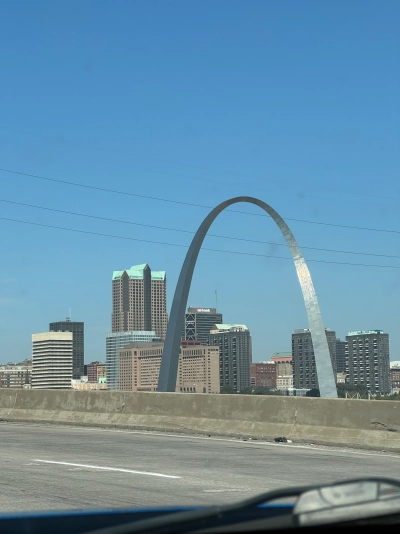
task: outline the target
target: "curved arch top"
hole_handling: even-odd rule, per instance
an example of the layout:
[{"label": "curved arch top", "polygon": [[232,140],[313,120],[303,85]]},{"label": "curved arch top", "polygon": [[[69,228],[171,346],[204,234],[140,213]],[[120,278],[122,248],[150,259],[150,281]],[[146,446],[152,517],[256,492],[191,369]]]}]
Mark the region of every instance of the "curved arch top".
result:
[{"label": "curved arch top", "polygon": [[276,211],[266,203],[253,197],[241,196],[224,201],[213,209],[206,217],[195,234],[185,258],[179,277],[174,296],[166,336],[162,358],[158,384],[158,391],[165,392],[175,392],[178,367],[181,335],[184,324],[185,312],[193,274],[198,255],[204,239],[212,223],[222,211],[233,204],[244,202],[253,204],[258,206],[268,213],[278,226],[284,237],[292,255],[303,295],[313,344],[319,387],[321,397],[332,398],[337,398],[337,390],[324,326],[316,294],[308,268],[301,251],[289,227]]}]

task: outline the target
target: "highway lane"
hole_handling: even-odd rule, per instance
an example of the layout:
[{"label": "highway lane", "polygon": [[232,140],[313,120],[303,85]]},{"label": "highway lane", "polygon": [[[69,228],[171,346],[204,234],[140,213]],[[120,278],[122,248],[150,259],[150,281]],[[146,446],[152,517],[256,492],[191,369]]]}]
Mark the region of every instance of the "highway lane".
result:
[{"label": "highway lane", "polygon": [[0,512],[31,510],[114,508],[226,503],[246,498],[261,492],[292,485],[321,483],[358,476],[400,476],[400,456],[393,453],[343,450],[323,447],[274,444],[258,441],[247,441],[141,432],[80,427],[14,423],[2,422],[0,426]]}]

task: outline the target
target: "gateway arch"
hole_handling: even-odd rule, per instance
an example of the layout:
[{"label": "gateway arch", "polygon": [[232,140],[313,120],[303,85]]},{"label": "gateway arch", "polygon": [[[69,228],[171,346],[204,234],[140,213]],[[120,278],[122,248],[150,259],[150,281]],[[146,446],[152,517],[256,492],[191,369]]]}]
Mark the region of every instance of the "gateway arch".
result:
[{"label": "gateway arch", "polygon": [[204,239],[212,223],[221,212],[233,204],[244,202],[253,204],[258,206],[271,216],[284,236],[293,258],[304,299],[313,345],[320,393],[321,397],[330,398],[337,398],[337,390],[324,326],[317,298],[310,274],[302,253],[291,231],[286,223],[272,207],[260,200],[252,197],[240,196],[224,201],[213,209],[206,217],[195,234],[185,258],[179,277],[174,296],[166,336],[162,358],[158,386],[158,392],[174,392],[176,387],[181,335],[184,324],[186,307],[193,274],[198,255]]}]

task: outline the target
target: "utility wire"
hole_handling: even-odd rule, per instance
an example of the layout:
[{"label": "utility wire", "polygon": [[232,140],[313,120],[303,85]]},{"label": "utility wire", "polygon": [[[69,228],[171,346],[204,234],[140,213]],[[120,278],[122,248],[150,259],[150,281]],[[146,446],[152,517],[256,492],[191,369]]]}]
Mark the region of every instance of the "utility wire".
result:
[{"label": "utility wire", "polygon": [[[83,213],[75,212],[42,206],[18,202],[0,198],[0,202],[26,207],[65,214],[75,216],[94,219],[104,221],[137,226],[149,228],[195,235],[193,231],[179,229],[142,223],[92,215]],[[370,253],[332,249],[314,247],[302,246],[301,249],[314,250],[325,252],[346,254],[379,257],[400,259],[400,256],[396,255],[390,255]],[[207,236],[216,238],[247,242],[251,243],[264,244],[283,247],[287,247],[287,244],[257,240],[207,233]]]},{"label": "utility wire", "polygon": [[[103,233],[63,227],[38,223],[30,221],[26,221],[4,217],[0,217],[1,220],[48,228],[72,232],[98,236],[118,239],[132,241],[142,242],[167,246],[170,246],[189,249],[190,248],[186,245],[143,239],[129,237]],[[359,266],[364,267],[385,268],[400,269],[400,266],[356,263],[329,261],[325,260],[307,259],[307,262],[342,265]],[[202,247],[202,250],[249,256],[281,259],[293,261],[292,258],[278,256],[272,255],[251,253],[218,249]]]},{"label": "utility wire", "polygon": [[[132,170],[150,173],[154,173],[169,176],[176,178],[185,178],[193,181],[194,177],[174,172],[137,167],[138,166],[133,167],[129,165],[101,160],[86,156],[78,155],[73,156],[77,158],[104,164],[128,168]],[[321,197],[314,194],[299,192],[286,189],[285,191],[273,189],[251,184],[252,188],[260,191],[264,191],[269,193],[276,194],[290,195],[297,198],[300,196],[329,202],[336,201],[335,199],[325,197]],[[397,210],[397,206],[391,206],[374,203],[359,202],[345,198],[341,198],[341,203],[356,204],[362,206],[372,206],[375,208],[381,208],[393,210]],[[242,186],[242,183],[229,182],[201,177],[202,182],[208,182],[214,184],[221,184],[227,186]],[[5,143],[25,148],[23,145],[13,142],[14,141],[0,139],[0,143]],[[53,150],[44,148],[43,150],[53,153],[59,153]],[[281,185],[288,182],[280,182]]]},{"label": "utility wire", "polygon": [[[210,206],[170,199],[145,195],[129,192],[105,188],[64,180],[41,176],[3,168],[0,168],[0,171],[47,181],[72,186],[116,194],[129,196],[163,202],[202,208],[208,209],[212,209],[216,206]],[[367,231],[400,234],[400,230],[372,228],[321,222],[283,217],[286,221],[298,222],[326,226]],[[225,211],[260,217],[267,217],[267,215],[231,209],[226,209]]]},{"label": "utility wire", "polygon": [[[141,154],[134,154],[119,150],[113,150],[109,148],[88,145],[71,141],[67,141],[63,139],[61,143],[81,148],[87,148],[94,150],[129,156],[130,157],[137,157],[141,159],[178,166],[199,170],[243,178],[249,178],[257,180],[260,180],[260,177],[250,175],[236,172],[219,170],[214,169],[198,165],[188,164],[166,160],[159,158],[144,156]],[[377,198],[393,199],[393,196],[381,195],[375,193],[367,193],[364,191],[353,191],[339,190],[332,188],[317,186],[315,187],[319,189],[344,194],[349,194],[368,197]],[[52,141],[53,142],[58,140],[51,137],[29,132],[23,131],[0,124],[0,128],[20,134],[33,136]],[[270,179],[268,181],[287,184],[293,186],[295,185],[294,182]]]}]

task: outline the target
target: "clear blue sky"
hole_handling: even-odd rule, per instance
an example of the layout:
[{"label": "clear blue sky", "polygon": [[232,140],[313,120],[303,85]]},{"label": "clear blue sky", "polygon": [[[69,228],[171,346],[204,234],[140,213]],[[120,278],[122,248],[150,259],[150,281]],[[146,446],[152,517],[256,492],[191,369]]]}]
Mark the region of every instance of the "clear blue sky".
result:
[{"label": "clear blue sky", "polygon": [[[0,8],[1,83],[0,90],[0,168],[126,192],[212,206],[229,197],[243,194],[256,196],[271,204],[285,218],[398,231],[378,232],[288,221],[301,246],[398,257],[352,255],[304,249],[305,259],[396,266],[392,269],[309,262],[325,323],[342,338],[351,330],[380,328],[390,333],[392,359],[400,359],[400,179],[399,175],[400,119],[400,4],[399,0],[262,1],[34,1],[2,0]],[[143,241],[121,240],[1,220],[0,293],[0,362],[18,361],[31,355],[31,333],[47,330],[49,322],[65,318],[72,308],[72,319],[86,322],[86,362],[105,358],[105,335],[111,330],[111,273],[147,261],[153,270],[167,270],[169,307],[186,248],[153,244],[149,240],[188,246],[190,234],[67,215],[1,202],[0,217],[139,239]],[[272,352],[290,350],[292,330],[307,327],[307,319],[293,264],[286,259],[201,251],[188,304],[213,307],[218,290],[218,307],[227,322],[247,323],[253,336],[254,361],[269,359]],[[207,213],[206,209],[70,186],[0,171],[0,199],[193,232]],[[256,254],[290,257],[278,230],[269,218],[224,212],[212,228],[213,234],[274,243],[278,245],[207,237],[204,247]],[[243,211],[259,213],[255,207],[242,205]]]}]

